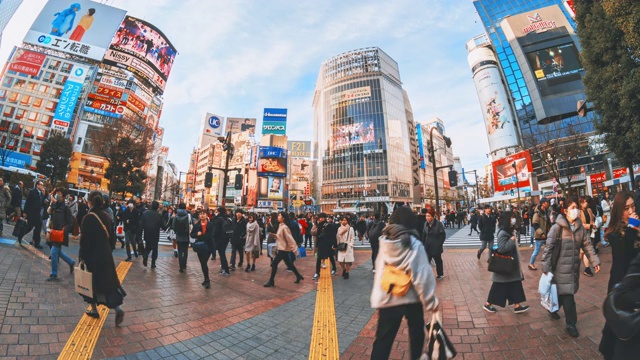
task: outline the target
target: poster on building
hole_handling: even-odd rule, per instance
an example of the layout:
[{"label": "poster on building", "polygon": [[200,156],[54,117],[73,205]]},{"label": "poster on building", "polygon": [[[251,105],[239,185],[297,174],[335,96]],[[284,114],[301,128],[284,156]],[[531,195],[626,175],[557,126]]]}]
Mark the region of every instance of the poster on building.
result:
[{"label": "poster on building", "polygon": [[370,101],[371,99],[371,86],[364,86],[366,87],[361,87],[347,90],[334,94],[330,98],[330,104],[332,110],[338,107],[343,106],[349,105],[361,102]]},{"label": "poster on building", "polygon": [[289,157],[294,157],[311,158],[311,141],[287,141],[287,148],[289,152]]},{"label": "poster on building", "polygon": [[92,59],[98,61],[102,60],[108,47],[122,20],[125,16],[126,11],[99,3],[87,0],[49,0],[41,11],[24,38],[24,42]]},{"label": "poster on building", "polygon": [[311,177],[311,167],[310,160],[301,158],[291,158],[291,182],[309,182]]},{"label": "poster on building", "polygon": [[530,154],[528,150],[522,152],[497,160],[492,163],[492,168],[494,188],[496,192],[501,192],[519,187],[520,188],[524,188],[530,185],[529,180],[530,174],[533,168]]},{"label": "poster on building", "polygon": [[45,54],[38,53],[23,49],[18,49],[14,50],[13,56],[9,64],[8,70],[32,76],[38,76],[42,66],[46,58]]},{"label": "poster on building", "polygon": [[231,137],[231,142],[234,146],[234,152],[233,156],[230,160],[229,168],[236,168],[240,167],[243,168],[245,164],[248,164],[251,158],[251,150],[252,144],[250,140],[250,131],[246,131],[238,133],[233,133]]},{"label": "poster on building", "polygon": [[150,23],[127,15],[122,22],[111,42],[109,49],[105,54],[103,62],[106,64],[120,67],[135,73],[148,81],[159,93],[163,92],[173,64],[177,51],[168,39],[160,30]]},{"label": "poster on building", "polygon": [[256,170],[249,170],[248,175],[247,193],[246,202],[246,207],[253,207],[257,205],[258,195],[258,179]]},{"label": "poster on building", "polygon": [[[284,179],[280,177],[274,177],[270,176],[266,177],[268,187],[266,193],[267,194],[266,198],[270,200],[282,200],[284,196]],[[263,193],[264,195],[264,190]]]},{"label": "poster on building", "polygon": [[356,123],[345,125],[333,125],[333,132],[332,136],[334,149],[340,149],[359,144],[375,143],[376,138],[375,137],[374,122],[363,122],[361,123]]},{"label": "poster on building", "polygon": [[74,113],[75,106],[79,96],[86,76],[88,72],[88,68],[77,64],[73,64],[69,75],[60,96],[60,98],[54,115],[51,129],[65,132],[67,131]]},{"label": "poster on building", "polygon": [[282,177],[286,176],[287,170],[287,150],[285,149],[274,147],[265,147],[261,146],[259,151],[258,170],[258,176],[262,177],[269,176]]},{"label": "poster on building", "polygon": [[263,117],[262,134],[265,135],[271,134],[276,135],[285,135],[286,131],[287,109],[277,108],[265,108],[264,110]]},{"label": "poster on building", "polygon": [[225,132],[240,133],[240,132],[249,131],[252,138],[255,134],[255,129],[257,120],[254,118],[240,118],[228,117],[226,120]]},{"label": "poster on building", "polygon": [[224,118],[214,114],[206,113],[203,120],[204,124],[203,125],[203,134],[206,135],[218,137],[222,136]]}]

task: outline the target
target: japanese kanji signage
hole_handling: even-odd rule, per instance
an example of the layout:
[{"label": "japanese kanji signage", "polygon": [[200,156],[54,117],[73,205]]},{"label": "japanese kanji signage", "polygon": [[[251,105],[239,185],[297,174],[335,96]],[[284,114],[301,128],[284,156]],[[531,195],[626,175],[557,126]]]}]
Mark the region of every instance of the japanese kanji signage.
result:
[{"label": "japanese kanji signage", "polygon": [[24,42],[69,53],[96,60],[102,60],[105,52],[125,15],[126,11],[88,0],[75,0],[71,1],[59,0],[49,0],[25,36]]},{"label": "japanese kanji signage", "polygon": [[77,64],[74,64],[60,96],[55,112],[52,125],[52,129],[66,132],[74,113],[74,109],[81,91],[84,81],[88,71],[88,68]]},{"label": "japanese kanji signage", "polygon": [[21,73],[33,76],[38,76],[39,72],[43,63],[46,58],[45,54],[38,53],[27,50],[21,49],[16,49],[14,54],[12,60],[9,65],[9,70],[15,71]]}]

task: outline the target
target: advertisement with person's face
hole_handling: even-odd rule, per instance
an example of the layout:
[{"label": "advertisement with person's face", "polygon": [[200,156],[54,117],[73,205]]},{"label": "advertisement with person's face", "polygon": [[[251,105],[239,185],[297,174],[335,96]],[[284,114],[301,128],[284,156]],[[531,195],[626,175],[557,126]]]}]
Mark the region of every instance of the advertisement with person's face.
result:
[{"label": "advertisement with person's face", "polygon": [[246,131],[250,132],[251,136],[255,136],[256,118],[236,118],[228,117],[227,119],[225,132],[238,133]]},{"label": "advertisement with person's face", "polygon": [[537,80],[540,81],[555,78],[559,78],[564,76],[578,73],[584,70],[579,59],[578,51],[573,43],[567,44],[551,47],[526,54],[529,63]]},{"label": "advertisement with person's face", "polygon": [[[494,187],[497,192],[499,192],[519,187],[521,188],[529,186],[529,175],[532,169],[532,163],[529,151],[524,151],[493,162],[493,169]],[[515,168],[512,166],[515,162]]]},{"label": "advertisement with person's face", "polygon": [[102,60],[112,38],[127,11],[88,0],[50,0],[45,5],[24,38],[24,42],[96,60]]},{"label": "advertisement with person's face", "polygon": [[249,139],[250,134],[249,131],[244,131],[246,132],[234,133],[231,137],[231,141],[234,146],[234,154],[230,161],[229,167],[238,167],[242,166],[250,161],[251,149],[251,143]]},{"label": "advertisement with person's face", "polygon": [[375,143],[375,134],[373,122],[366,122],[364,123],[357,123],[345,125],[333,126],[333,144],[335,149],[339,149],[358,144]]},{"label": "advertisement with person's face", "polygon": [[284,181],[284,178],[274,177],[269,177],[268,184],[268,199],[274,200],[278,200],[283,198]]}]

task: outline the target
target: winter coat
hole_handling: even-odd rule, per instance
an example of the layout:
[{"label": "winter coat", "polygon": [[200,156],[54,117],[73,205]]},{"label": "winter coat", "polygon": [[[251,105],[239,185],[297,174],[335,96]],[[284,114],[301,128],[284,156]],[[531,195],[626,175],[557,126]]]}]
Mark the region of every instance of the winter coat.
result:
[{"label": "winter coat", "polygon": [[12,192],[12,196],[11,207],[16,208],[14,207],[18,207],[22,208],[23,191],[20,187],[16,185],[13,189]]},{"label": "winter coat", "polygon": [[354,258],[354,253],[355,233],[354,228],[346,224],[347,229],[343,236],[340,236],[340,229],[342,226],[338,229],[337,238],[336,237],[337,243],[347,243],[347,251],[338,251],[338,262],[353,263],[355,259]]},{"label": "winter coat", "polygon": [[518,265],[512,272],[507,274],[495,273],[492,274],[492,282],[499,283],[505,283],[519,281],[523,281],[523,276],[520,264],[520,255],[517,248],[516,242],[510,238],[512,238],[512,233],[501,228],[500,227],[497,237],[497,252],[503,254],[509,254],[514,256]]},{"label": "winter coat", "polygon": [[548,233],[549,229],[550,221],[546,211],[542,210],[540,206],[535,209],[532,221],[532,225],[535,229],[534,234],[534,239],[539,240],[548,240],[541,236]]},{"label": "winter coat", "polygon": [[137,232],[139,221],[138,213],[135,209],[131,209],[130,210],[128,206],[125,211],[121,215],[122,220],[124,224],[124,230],[128,232]]},{"label": "winter coat", "polygon": [[63,202],[54,202],[50,207],[47,212],[51,215],[51,219],[48,223],[48,231],[52,229],[55,230],[64,230],[63,235],[63,244],[57,244],[49,243],[52,245],[57,246],[61,245],[64,246],[68,246],[69,239],[68,238],[69,234],[73,228],[74,224],[74,218],[68,206]]},{"label": "winter coat", "polygon": [[[372,308],[386,308],[409,304],[422,303],[426,310],[434,308],[439,303],[435,294],[436,283],[431,266],[427,258],[423,245],[417,237],[417,232],[413,229],[408,229],[398,224],[391,224],[386,226],[380,239],[379,251],[376,261],[375,268],[380,270],[375,272],[372,291],[370,300]],[[384,291],[381,284],[384,271],[382,271],[387,264],[408,273],[411,278],[411,287],[407,293],[401,297],[394,296]]]},{"label": "winter coat", "polygon": [[173,228],[176,235],[176,242],[190,242],[189,233],[188,229],[185,233],[183,225],[176,227],[177,224],[184,222],[191,223],[192,221],[191,216],[186,210],[182,209],[178,209],[173,219],[171,227]]},{"label": "winter coat", "polygon": [[161,229],[163,226],[162,219],[162,215],[156,211],[152,210],[147,210],[142,214],[141,221],[141,226],[143,230],[144,234],[144,238],[145,242],[155,244],[159,243]]},{"label": "winter coat", "polygon": [[278,230],[276,234],[276,238],[277,250],[280,251],[293,252],[297,254],[298,248],[294,238],[293,238],[290,228],[284,224],[281,224],[278,228]]},{"label": "winter coat", "polygon": [[427,252],[430,256],[442,254],[443,252],[443,245],[445,241],[446,235],[444,227],[442,223],[438,220],[434,219],[431,224],[429,222],[425,222],[422,233],[422,241]]},{"label": "winter coat", "polygon": [[360,220],[356,222],[355,230],[357,230],[359,236],[363,236],[365,234],[367,226],[367,224],[365,220]]},{"label": "winter coat", "polygon": [[[576,219],[573,231],[568,222],[563,215],[559,215],[554,224],[547,235],[547,239],[542,262],[543,266],[543,272],[552,272],[554,275],[554,280],[557,284],[558,295],[572,295],[576,294],[579,288],[580,268],[580,250],[581,248],[593,266],[599,265],[600,261],[594,250],[590,242],[589,232],[585,230],[580,219]],[[553,256],[554,249],[560,246],[557,259]],[[555,271],[552,270],[552,261],[556,261]]]},{"label": "winter coat", "polygon": [[623,233],[610,233],[605,236],[611,247],[612,258],[610,276],[608,284],[608,293],[613,287],[613,286],[621,281],[627,273],[630,265],[638,253],[640,253],[640,238],[638,238],[638,231],[631,228],[625,227]]},{"label": "winter coat", "polygon": [[416,230],[419,236],[419,239],[422,239],[423,234],[424,226],[426,222],[426,215],[424,214],[420,214],[416,216],[417,220],[416,225]]},{"label": "winter coat", "polygon": [[337,233],[335,227],[325,221],[317,224],[317,237],[315,242],[319,259],[325,259],[330,257],[334,255],[334,249],[337,245]]},{"label": "winter coat", "polygon": [[496,218],[493,214],[488,216],[485,214],[481,214],[478,225],[480,230],[480,239],[483,241],[488,241],[490,242],[494,240],[494,236],[496,228]]},{"label": "winter coat", "polygon": [[[214,223],[208,220],[204,229],[207,231],[203,231],[203,227],[201,222],[199,219],[193,226],[192,230],[190,234],[190,237],[195,239],[195,242],[205,242],[210,252],[213,252],[215,249],[213,237],[214,231]],[[198,232],[203,232],[199,237]]]},{"label": "winter coat", "polygon": [[248,221],[242,216],[239,222],[235,216],[232,220],[233,231],[233,235],[231,241],[231,243],[237,247],[244,247],[245,242],[247,234],[246,235],[247,223]]},{"label": "winter coat", "polygon": [[258,222],[254,221],[253,223],[247,221],[246,228],[246,241],[244,247],[244,252],[251,252],[255,250],[260,250],[261,243],[260,228]]},{"label": "winter coat", "polygon": [[4,186],[0,189],[0,219],[5,219],[7,214],[6,213],[7,208],[11,205],[12,199],[11,191],[10,191],[8,187]]}]

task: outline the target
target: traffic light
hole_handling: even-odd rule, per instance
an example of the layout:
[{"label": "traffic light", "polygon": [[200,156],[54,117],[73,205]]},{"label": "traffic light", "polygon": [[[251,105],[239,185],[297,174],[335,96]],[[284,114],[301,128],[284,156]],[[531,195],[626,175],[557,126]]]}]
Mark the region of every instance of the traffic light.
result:
[{"label": "traffic light", "polygon": [[209,172],[208,171],[205,175],[204,186],[206,188],[211,188],[212,186],[213,177],[213,173]]},{"label": "traffic light", "polygon": [[450,170],[448,173],[449,182],[451,187],[457,187],[458,185],[458,181],[457,175],[458,177],[457,171],[453,170]]},{"label": "traffic light", "polygon": [[241,174],[236,174],[235,176],[235,180],[234,189],[237,190],[242,190],[243,186],[243,175]]}]

